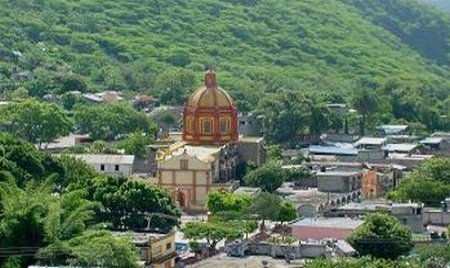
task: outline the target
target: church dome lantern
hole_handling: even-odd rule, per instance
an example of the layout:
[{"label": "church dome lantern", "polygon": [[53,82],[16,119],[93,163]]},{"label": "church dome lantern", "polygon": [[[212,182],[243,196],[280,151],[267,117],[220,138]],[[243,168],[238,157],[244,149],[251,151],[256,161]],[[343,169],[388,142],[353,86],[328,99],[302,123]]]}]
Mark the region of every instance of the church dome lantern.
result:
[{"label": "church dome lantern", "polygon": [[237,117],[238,112],[235,103],[226,91],[217,86],[215,71],[210,70],[205,73],[205,85],[194,91],[186,103],[184,108],[183,121],[183,140],[192,144],[224,144],[238,140]]}]

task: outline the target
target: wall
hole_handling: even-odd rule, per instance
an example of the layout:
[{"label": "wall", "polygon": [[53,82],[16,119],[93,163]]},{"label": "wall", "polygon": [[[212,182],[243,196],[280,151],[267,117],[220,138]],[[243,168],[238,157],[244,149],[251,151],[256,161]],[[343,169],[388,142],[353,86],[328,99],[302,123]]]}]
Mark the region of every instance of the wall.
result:
[{"label": "wall", "polygon": [[264,146],[263,141],[259,142],[250,142],[240,141],[238,146],[239,156],[239,161],[244,162],[252,161],[254,163],[258,166],[259,166],[263,165],[266,161],[266,152]]},{"label": "wall", "polygon": [[116,171],[115,168],[116,165],[112,164],[104,164],[104,170],[101,170],[101,164],[91,164],[91,166],[93,166],[95,170],[101,173],[103,173],[114,176],[131,176],[133,168],[133,165],[126,165],[122,164],[118,165],[120,170]]},{"label": "wall", "polygon": [[427,224],[446,226],[450,225],[450,212],[445,212],[435,209],[437,210],[428,210],[424,211],[423,216],[423,223],[429,225]]},{"label": "wall", "polygon": [[324,257],[327,249],[326,245],[321,244],[317,243],[303,243],[299,245],[299,243],[295,243],[291,245],[276,245],[262,242],[262,243],[249,244],[248,255],[259,255],[284,258],[286,254],[293,255],[297,258],[315,258]]},{"label": "wall", "polygon": [[363,173],[362,178],[362,196],[365,200],[366,199],[374,197],[377,197],[379,193],[378,188],[378,176],[376,171],[368,171]]},{"label": "wall", "polygon": [[358,187],[356,180],[358,179],[356,178],[345,176],[336,176],[318,175],[317,178],[317,187],[319,191],[345,193],[350,192],[357,189]]}]

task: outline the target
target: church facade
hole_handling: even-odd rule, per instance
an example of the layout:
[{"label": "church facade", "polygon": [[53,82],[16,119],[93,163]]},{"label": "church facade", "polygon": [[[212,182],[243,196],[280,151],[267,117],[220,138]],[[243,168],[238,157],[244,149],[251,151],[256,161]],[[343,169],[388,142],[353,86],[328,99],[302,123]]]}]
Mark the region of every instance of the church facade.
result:
[{"label": "church facade", "polygon": [[[254,138],[250,137],[240,138],[238,132],[238,110],[233,100],[225,90],[217,86],[216,75],[213,71],[206,71],[205,76],[205,84],[194,92],[185,104],[183,115],[183,141],[175,143],[165,149],[159,151],[156,158],[158,163],[157,180],[159,186],[168,190],[180,207],[188,211],[204,211],[208,193],[213,190],[222,188],[231,189],[236,183],[236,172],[239,164],[247,161],[251,161],[257,164],[263,164],[265,160],[265,152],[262,138]],[[245,153],[240,152],[245,147]]]}]

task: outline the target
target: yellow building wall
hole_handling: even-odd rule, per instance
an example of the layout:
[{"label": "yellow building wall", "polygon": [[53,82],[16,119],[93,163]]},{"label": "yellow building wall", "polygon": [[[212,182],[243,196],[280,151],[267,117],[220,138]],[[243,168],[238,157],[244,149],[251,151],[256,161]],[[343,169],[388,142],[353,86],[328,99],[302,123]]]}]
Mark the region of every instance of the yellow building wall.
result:
[{"label": "yellow building wall", "polygon": [[161,239],[152,240],[151,245],[151,253],[152,267],[159,268],[171,268],[175,266],[175,257],[172,257],[166,260],[162,261],[157,261],[157,259],[163,259],[165,256],[174,255],[175,249],[175,233],[173,232],[168,236]]}]

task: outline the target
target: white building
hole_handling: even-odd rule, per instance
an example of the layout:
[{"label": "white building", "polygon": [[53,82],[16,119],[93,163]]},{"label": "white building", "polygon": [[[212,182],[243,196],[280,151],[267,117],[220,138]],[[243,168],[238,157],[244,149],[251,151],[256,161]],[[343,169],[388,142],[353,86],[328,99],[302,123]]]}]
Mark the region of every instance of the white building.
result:
[{"label": "white building", "polygon": [[133,171],[133,167],[135,156],[133,155],[120,155],[98,154],[71,154],[72,157],[83,160],[94,168],[98,172],[116,176],[131,176]]}]

